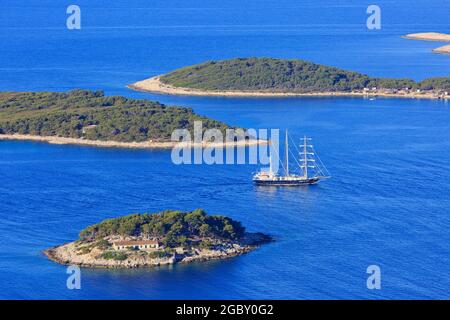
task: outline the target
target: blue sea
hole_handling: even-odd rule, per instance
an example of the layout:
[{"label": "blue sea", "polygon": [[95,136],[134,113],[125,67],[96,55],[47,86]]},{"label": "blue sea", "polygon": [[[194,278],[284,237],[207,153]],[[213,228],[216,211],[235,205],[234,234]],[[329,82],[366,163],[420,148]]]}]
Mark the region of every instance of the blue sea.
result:
[{"label": "blue sea", "polygon": [[[236,126],[289,129],[293,138],[309,135],[333,178],[314,186],[295,188],[267,188],[253,186],[251,176],[259,167],[252,165],[173,165],[169,151],[111,149],[27,142],[0,142],[0,299],[450,299],[450,162],[450,105],[446,101],[405,99],[317,98],[254,99],[206,97],[180,97],[133,92],[126,88],[127,84],[183,66],[210,60],[255,56],[303,59],[366,73],[372,76],[423,78],[450,75],[450,57],[431,53],[432,49],[445,44],[401,39],[403,34],[427,31],[450,32],[449,4],[446,0],[408,1],[377,1],[382,13],[382,30],[366,29],[367,1],[295,0],[204,1],[198,0],[170,1],[155,0],[99,1],[76,0],[81,9],[81,30],[67,30],[66,9],[73,1],[2,1],[0,12],[0,91],[64,91],[77,88],[103,90],[105,94],[157,100],[163,103],[191,107],[196,112]],[[43,249],[74,240],[81,229],[104,219],[139,212],[154,212],[167,209],[190,210],[203,207],[210,214],[223,214],[243,222],[248,230],[271,234],[277,240],[246,255],[226,260],[151,269],[127,270],[81,269],[81,290],[68,290],[66,268],[48,260],[42,253]],[[381,272],[381,290],[369,290],[366,285],[368,265],[379,265]]]}]

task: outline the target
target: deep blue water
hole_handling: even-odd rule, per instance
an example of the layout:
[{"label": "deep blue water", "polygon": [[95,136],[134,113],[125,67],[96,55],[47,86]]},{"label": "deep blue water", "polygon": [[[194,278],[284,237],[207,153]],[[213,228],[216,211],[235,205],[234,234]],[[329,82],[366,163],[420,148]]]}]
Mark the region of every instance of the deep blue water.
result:
[{"label": "deep blue water", "polygon": [[[72,1],[28,1],[5,1],[0,11],[0,90],[45,90],[62,91],[75,88],[102,89],[108,94],[118,94],[192,107],[197,112],[235,125],[258,128],[288,128],[293,136],[309,135],[313,137],[315,145],[333,178],[316,186],[301,188],[257,188],[249,180],[256,167],[249,165],[221,166],[178,166],[171,164],[169,151],[107,149],[73,146],[60,146],[28,142],[0,142],[0,298],[100,299],[105,298],[145,299],[206,298],[333,298],[449,298],[450,228],[450,145],[449,104],[441,101],[394,99],[317,98],[263,99],[176,97],[138,93],[125,89],[126,84],[182,66],[207,60],[244,56],[267,56],[305,59],[380,76],[394,76],[421,79],[431,76],[449,76],[450,57],[429,52],[441,43],[410,41],[400,38],[403,34],[422,31],[449,32],[448,1],[376,1],[382,8],[382,31],[370,31],[365,28],[365,1],[245,1],[188,1],[76,1],[82,10],[82,31],[65,30],[65,9]],[[247,255],[223,261],[144,270],[82,270],[82,290],[67,290],[65,268],[47,260],[40,252],[45,248],[75,239],[80,229],[106,218],[137,212],[152,212],[170,208],[188,210],[198,207],[240,220],[251,230],[272,234],[278,240]],[[382,290],[372,292],[366,288],[366,267],[372,264],[380,265],[382,273]]]}]

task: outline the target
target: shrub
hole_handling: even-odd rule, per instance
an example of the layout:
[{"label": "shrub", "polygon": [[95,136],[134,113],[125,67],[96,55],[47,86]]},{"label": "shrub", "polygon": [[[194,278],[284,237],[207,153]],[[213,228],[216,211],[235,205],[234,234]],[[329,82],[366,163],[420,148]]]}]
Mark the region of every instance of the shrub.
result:
[{"label": "shrub", "polygon": [[90,246],[82,246],[84,247],[80,247],[77,249],[77,253],[83,255],[90,253],[92,251],[92,247]]},{"label": "shrub", "polygon": [[210,240],[204,239],[204,240],[200,242],[199,247],[202,249],[206,249],[210,250],[214,248],[214,246]]},{"label": "shrub", "polygon": [[109,251],[103,252],[105,253],[100,254],[100,258],[106,259],[109,260],[113,260],[122,261],[127,259],[128,257],[129,256],[125,253],[121,252]]},{"label": "shrub", "polygon": [[106,240],[104,239],[102,239],[98,241],[94,245],[100,249],[105,250],[111,247],[111,244]]}]

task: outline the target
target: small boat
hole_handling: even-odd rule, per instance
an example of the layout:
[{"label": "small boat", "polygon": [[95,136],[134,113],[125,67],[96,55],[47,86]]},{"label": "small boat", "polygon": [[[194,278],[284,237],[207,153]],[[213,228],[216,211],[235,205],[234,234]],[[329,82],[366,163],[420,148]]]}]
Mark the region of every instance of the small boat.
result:
[{"label": "small boat", "polygon": [[297,165],[300,170],[300,174],[291,174],[289,168],[290,167],[289,160],[289,155],[290,151],[289,149],[288,132],[286,129],[285,148],[285,162],[284,164],[280,162],[284,170],[284,175],[280,175],[273,170],[272,148],[269,156],[270,162],[270,166],[269,171],[260,171],[253,176],[253,181],[256,185],[271,186],[298,186],[315,184],[324,179],[330,178],[327,170],[314,150],[313,146],[309,142],[311,138],[304,137],[301,145],[300,146],[302,150],[299,153],[299,159],[296,159]]}]

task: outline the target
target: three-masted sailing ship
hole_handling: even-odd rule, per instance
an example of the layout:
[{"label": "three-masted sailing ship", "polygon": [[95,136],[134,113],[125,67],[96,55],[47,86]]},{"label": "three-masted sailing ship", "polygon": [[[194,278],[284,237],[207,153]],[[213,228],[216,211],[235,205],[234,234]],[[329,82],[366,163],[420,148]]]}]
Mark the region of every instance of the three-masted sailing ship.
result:
[{"label": "three-masted sailing ship", "polygon": [[312,144],[310,144],[311,138],[304,137],[301,146],[301,152],[299,152],[299,159],[295,159],[300,170],[300,174],[294,174],[290,173],[289,154],[291,151],[289,149],[288,132],[286,129],[285,146],[285,164],[281,163],[284,170],[284,175],[281,175],[275,172],[273,164],[272,147],[269,155],[270,163],[269,171],[260,171],[253,176],[253,180],[256,185],[285,186],[295,186],[315,184],[321,180],[329,178],[329,173],[316,153]]}]

